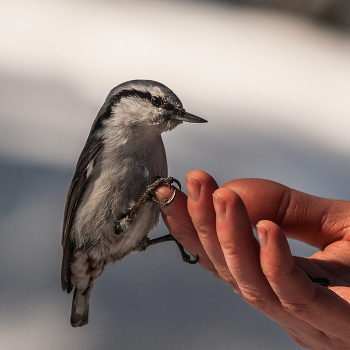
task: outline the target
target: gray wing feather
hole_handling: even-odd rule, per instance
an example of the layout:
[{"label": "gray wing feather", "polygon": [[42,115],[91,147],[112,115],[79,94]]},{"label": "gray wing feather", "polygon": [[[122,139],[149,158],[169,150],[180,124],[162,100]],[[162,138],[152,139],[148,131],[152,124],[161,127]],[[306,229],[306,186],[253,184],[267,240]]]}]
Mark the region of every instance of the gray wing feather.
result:
[{"label": "gray wing feather", "polygon": [[84,157],[80,156],[72,182],[68,191],[64,214],[64,218],[62,238],[63,254],[61,273],[61,283],[63,291],[67,291],[69,294],[72,289],[71,281],[71,271],[70,267],[72,255],[74,251],[74,247],[71,238],[71,231],[75,215],[79,201],[83,193],[88,177],[88,168],[90,163],[96,159],[103,147],[103,143],[100,141],[95,141],[95,145],[89,148],[86,155],[85,149],[88,143],[86,145],[82,153]]}]

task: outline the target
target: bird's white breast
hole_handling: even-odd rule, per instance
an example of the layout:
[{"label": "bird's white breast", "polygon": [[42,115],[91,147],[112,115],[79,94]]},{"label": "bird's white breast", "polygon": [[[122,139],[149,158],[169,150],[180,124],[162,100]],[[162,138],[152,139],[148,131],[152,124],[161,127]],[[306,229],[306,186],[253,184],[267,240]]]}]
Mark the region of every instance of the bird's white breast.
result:
[{"label": "bird's white breast", "polygon": [[163,143],[160,135],[150,137],[146,135],[137,135],[140,137],[133,137],[129,134],[127,138],[121,129],[117,130],[113,128],[109,128],[104,141],[104,147],[93,166],[89,165],[90,176],[87,188],[75,219],[74,230],[74,235],[78,245],[89,240],[96,249],[94,254],[113,255],[115,260],[119,260],[136,247],[141,240],[156,226],[159,220],[159,206],[153,202],[148,202],[144,204],[128,231],[117,236],[113,229],[116,220],[130,210],[144,192],[147,186],[155,180],[157,176],[167,177],[167,162]]}]

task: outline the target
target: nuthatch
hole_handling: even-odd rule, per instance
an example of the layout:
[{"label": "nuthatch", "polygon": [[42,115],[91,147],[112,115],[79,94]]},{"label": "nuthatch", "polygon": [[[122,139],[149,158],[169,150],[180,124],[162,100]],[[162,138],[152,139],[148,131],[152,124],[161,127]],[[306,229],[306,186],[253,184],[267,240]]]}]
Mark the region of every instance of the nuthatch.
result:
[{"label": "nuthatch", "polygon": [[[74,289],[71,317],[72,327],[82,326],[88,323],[89,301],[93,287],[106,265],[121,260],[132,252],[145,250],[149,245],[170,239],[170,235],[152,240],[147,235],[159,222],[160,205],[167,205],[172,199],[160,203],[154,196],[154,190],[162,183],[170,184],[179,182],[167,176],[167,161],[161,133],[172,129],[183,122],[204,123],[206,120],[186,112],[177,96],[163,84],[149,80],[133,80],[122,84],[111,90],[92,125],[90,133],[78,161],[73,179],[68,192],[65,209],[62,241],[63,253],[61,276],[62,289],[69,293]],[[198,259],[192,260],[184,251],[181,245],[175,240],[180,248],[184,260],[194,264]]]}]

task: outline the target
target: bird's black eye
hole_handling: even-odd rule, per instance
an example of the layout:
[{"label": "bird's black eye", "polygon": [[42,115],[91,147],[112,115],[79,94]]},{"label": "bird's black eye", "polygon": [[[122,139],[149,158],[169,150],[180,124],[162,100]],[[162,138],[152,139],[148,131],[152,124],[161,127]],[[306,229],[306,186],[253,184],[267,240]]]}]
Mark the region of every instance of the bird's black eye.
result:
[{"label": "bird's black eye", "polygon": [[152,96],[151,101],[151,102],[154,106],[159,107],[162,103],[162,102],[161,98],[160,98],[156,96]]}]

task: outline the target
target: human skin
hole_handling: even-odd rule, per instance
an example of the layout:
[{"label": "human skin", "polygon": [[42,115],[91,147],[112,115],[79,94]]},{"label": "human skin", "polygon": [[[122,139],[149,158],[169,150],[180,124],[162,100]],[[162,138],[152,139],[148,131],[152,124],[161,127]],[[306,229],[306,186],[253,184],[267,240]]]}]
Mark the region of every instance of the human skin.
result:
[{"label": "human skin", "polygon": [[[320,198],[303,193],[271,181],[259,179],[241,179],[230,181],[219,188],[214,179],[206,172],[195,170],[186,175],[188,197],[178,190],[175,199],[171,205],[161,209],[163,218],[171,234],[194,256],[199,255],[199,264],[217,278],[227,283],[247,302],[280,324],[299,345],[311,349],[350,349],[350,202]],[[296,239],[321,249],[309,258],[292,257],[286,237]],[[157,198],[162,200],[171,196],[171,190],[166,185],[157,189]],[[328,288],[312,282],[308,276],[327,278],[331,284]],[[258,240],[254,237],[252,228],[256,228]]]}]

